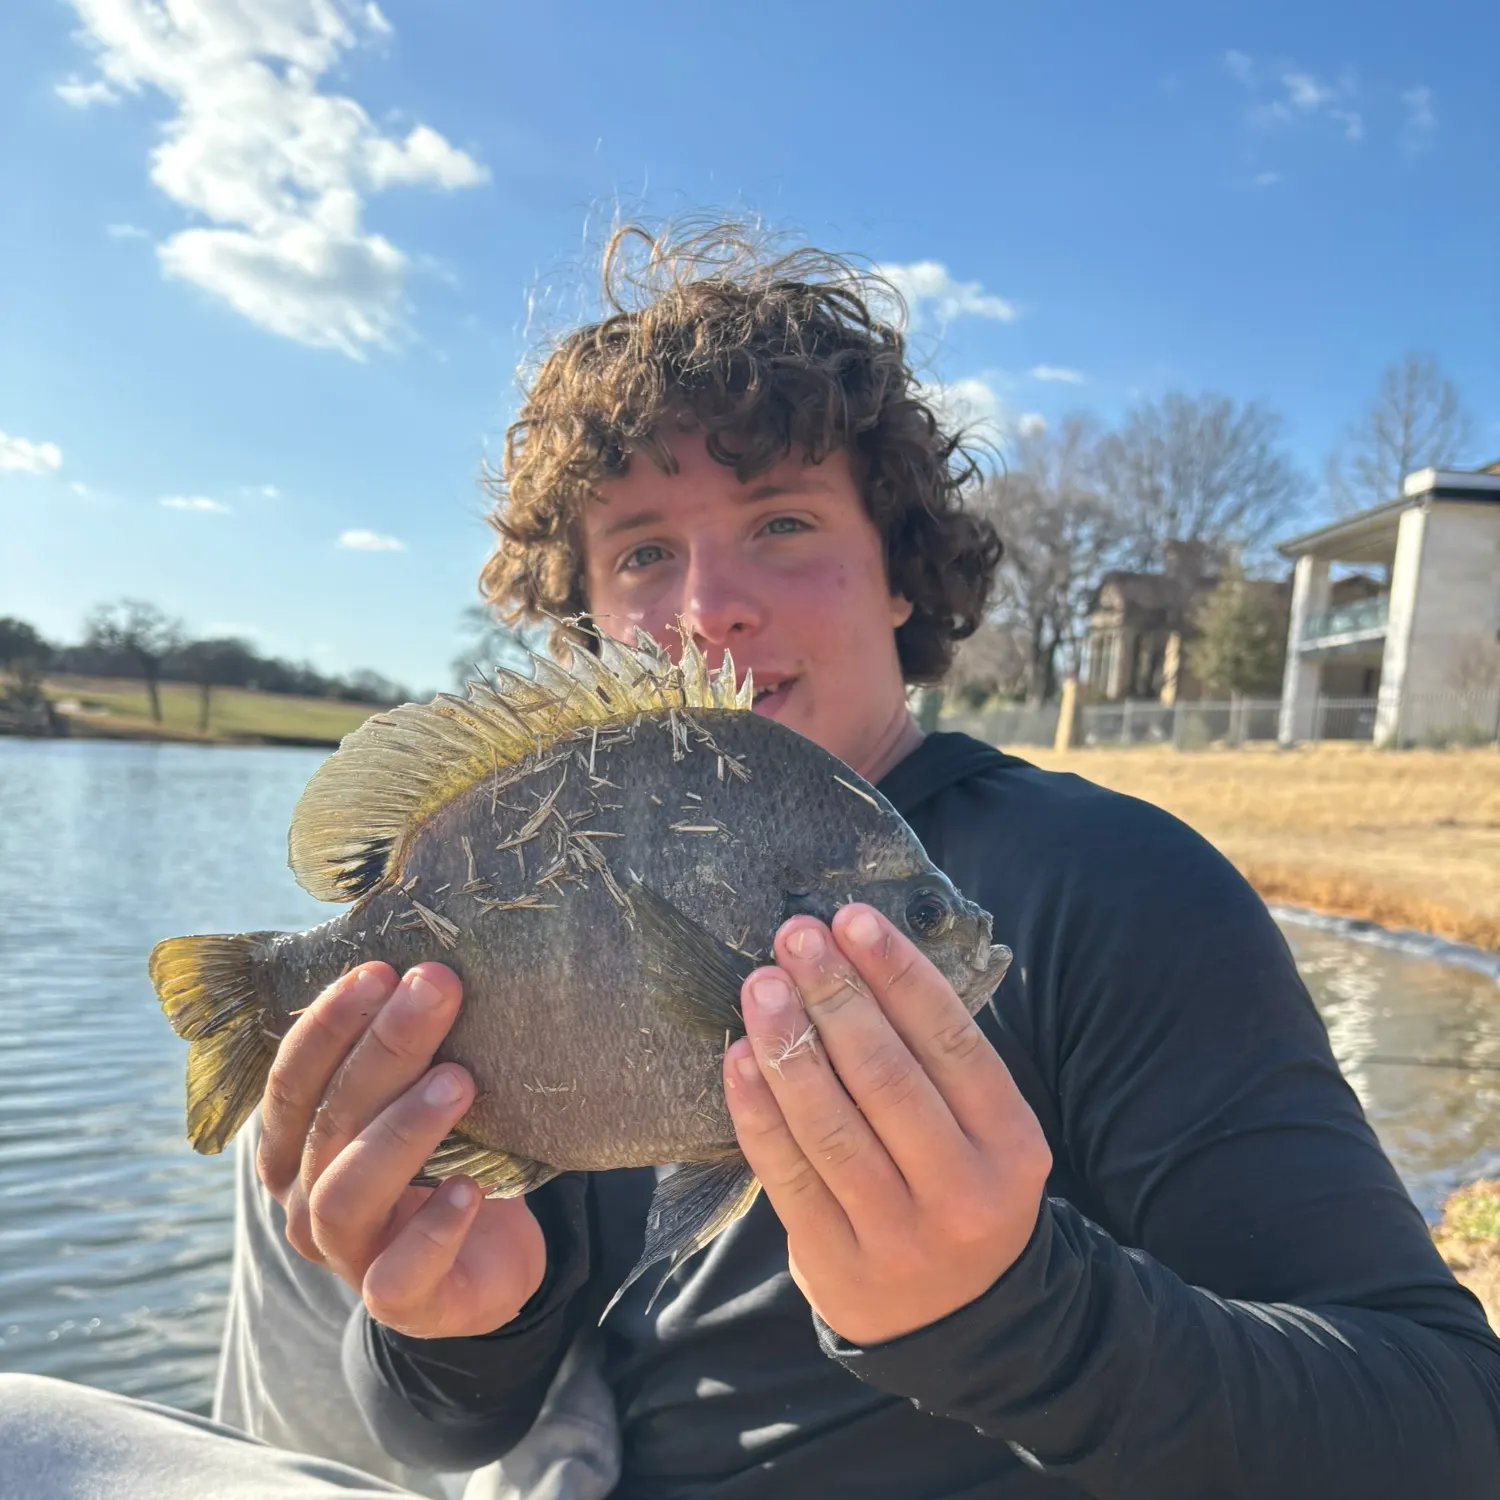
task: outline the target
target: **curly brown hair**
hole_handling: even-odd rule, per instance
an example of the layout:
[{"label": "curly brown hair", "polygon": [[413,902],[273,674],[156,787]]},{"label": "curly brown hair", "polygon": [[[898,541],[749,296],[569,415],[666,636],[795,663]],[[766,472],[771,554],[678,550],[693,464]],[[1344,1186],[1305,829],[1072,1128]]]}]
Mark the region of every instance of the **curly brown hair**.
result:
[{"label": "curly brown hair", "polygon": [[623,474],[638,451],[670,474],[675,462],[660,433],[670,422],[699,429],[713,458],[747,481],[798,449],[809,464],[846,449],[865,505],[882,538],[890,588],[914,606],[896,636],[903,676],[910,683],[937,682],[948,670],[956,644],[978,629],[1003,549],[993,526],[963,503],[981,471],[962,433],[946,431],[929,404],[918,396],[902,333],[874,311],[882,300],[900,309],[900,297],[890,284],[845,258],[809,249],[772,253],[765,236],[734,223],[717,224],[657,233],[632,224],[614,232],[603,257],[603,289],[608,315],[553,342],[523,390],[523,405],[507,432],[502,470],[484,477],[495,508],[487,518],[500,537],[479,578],[483,596],[509,621],[586,616],[581,513],[598,483]]}]

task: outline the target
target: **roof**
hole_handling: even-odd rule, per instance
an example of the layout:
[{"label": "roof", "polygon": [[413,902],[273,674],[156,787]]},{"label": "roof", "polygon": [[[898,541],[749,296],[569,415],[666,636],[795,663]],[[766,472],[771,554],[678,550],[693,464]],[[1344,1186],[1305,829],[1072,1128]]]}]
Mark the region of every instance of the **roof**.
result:
[{"label": "roof", "polygon": [[1338,561],[1376,560],[1376,552],[1388,546],[1401,513],[1432,501],[1500,502],[1500,464],[1478,471],[1441,470],[1429,467],[1406,475],[1400,496],[1279,543],[1276,549],[1287,558],[1338,547]]}]

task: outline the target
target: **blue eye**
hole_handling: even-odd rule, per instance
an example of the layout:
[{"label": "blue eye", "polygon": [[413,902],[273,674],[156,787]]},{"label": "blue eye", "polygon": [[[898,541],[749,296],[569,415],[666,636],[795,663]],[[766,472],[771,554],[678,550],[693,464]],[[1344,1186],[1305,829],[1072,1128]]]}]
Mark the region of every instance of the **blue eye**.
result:
[{"label": "blue eye", "polygon": [[798,518],[790,516],[774,517],[764,528],[766,532],[774,534],[791,534],[796,531],[808,529],[806,523]]},{"label": "blue eye", "polygon": [[666,555],[663,548],[656,544],[644,544],[630,551],[623,560],[622,565],[627,568],[639,568],[649,566],[653,563],[661,561]]}]

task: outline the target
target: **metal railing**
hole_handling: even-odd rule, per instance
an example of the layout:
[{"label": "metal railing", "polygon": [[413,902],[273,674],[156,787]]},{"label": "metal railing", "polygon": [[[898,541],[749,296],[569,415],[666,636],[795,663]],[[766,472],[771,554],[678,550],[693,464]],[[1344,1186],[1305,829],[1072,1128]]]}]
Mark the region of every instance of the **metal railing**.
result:
[{"label": "metal railing", "polygon": [[1388,622],[1390,600],[1388,595],[1377,595],[1310,616],[1303,623],[1299,643],[1304,646],[1318,641],[1348,635],[1381,633],[1385,630]]},{"label": "metal railing", "polygon": [[[1183,701],[1171,706],[1148,700],[1086,705],[1081,711],[1076,746],[1098,748],[1168,744],[1184,751],[1208,746],[1274,742],[1279,736],[1282,703],[1277,698]],[[1384,742],[1398,748],[1500,744],[1500,689],[1409,694],[1396,713],[1386,715]],[[1055,741],[1060,714],[1058,704],[1037,706],[1009,705],[984,711],[942,714],[939,728],[960,730],[999,746],[1051,746]],[[1379,699],[1318,697],[1306,741],[1372,742],[1381,717]]]}]

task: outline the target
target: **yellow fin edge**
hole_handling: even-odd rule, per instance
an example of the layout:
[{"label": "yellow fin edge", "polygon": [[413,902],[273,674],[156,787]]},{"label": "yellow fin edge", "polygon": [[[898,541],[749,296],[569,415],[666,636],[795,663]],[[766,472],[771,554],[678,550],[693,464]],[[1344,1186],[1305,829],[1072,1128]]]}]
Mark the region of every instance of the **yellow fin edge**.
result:
[{"label": "yellow fin edge", "polygon": [[754,695],[751,674],[736,684],[734,663],[726,650],[721,668],[712,674],[685,624],[678,622],[683,648],[679,664],[643,630],[634,649],[604,637],[599,657],[575,648],[567,665],[531,654],[532,678],[498,670],[494,683],[469,683],[466,696],[441,694],[426,705],[409,704],[369,717],[312,776],[297,805],[289,834],[289,863],[296,879],[314,898],[350,902],[378,887],[401,862],[404,843],[432,812],[485,777],[586,730],[630,723],[639,715],[662,715],[675,708],[749,710]]}]

